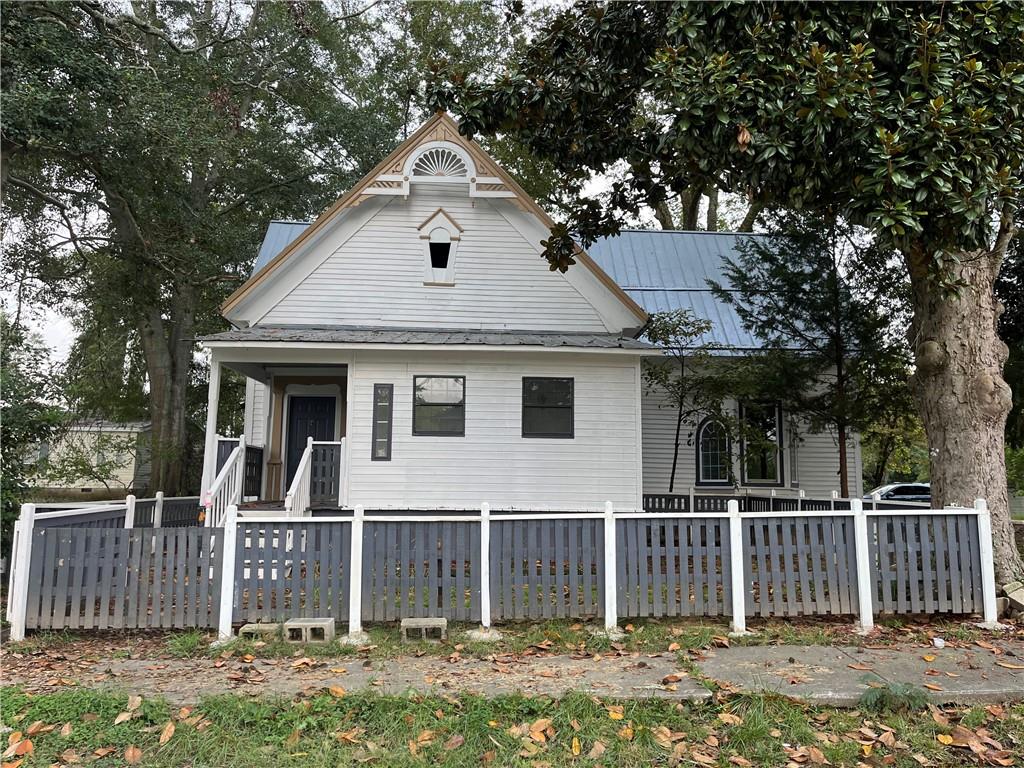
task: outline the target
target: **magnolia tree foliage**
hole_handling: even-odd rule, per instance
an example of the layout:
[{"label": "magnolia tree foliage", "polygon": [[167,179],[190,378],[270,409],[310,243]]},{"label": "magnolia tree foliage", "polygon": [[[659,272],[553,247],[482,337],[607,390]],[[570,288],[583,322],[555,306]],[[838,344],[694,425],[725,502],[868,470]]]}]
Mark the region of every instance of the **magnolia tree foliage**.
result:
[{"label": "magnolia tree foliage", "polygon": [[1005,581],[1024,572],[1008,518],[1002,434],[1011,396],[1001,374],[1007,351],[995,332],[999,308],[992,289],[1010,237],[1024,169],[1024,7],[1016,3],[662,3],[573,4],[549,22],[513,68],[495,79],[452,69],[433,93],[434,104],[457,113],[467,134],[510,134],[553,165],[570,185],[622,162],[630,171],[603,200],[576,195],[566,209],[568,224],[555,228],[544,247],[553,270],[573,265],[577,239],[585,245],[618,231],[623,217],[705,184],[792,209],[810,209],[868,227],[882,249],[898,250],[911,283],[915,392],[929,441],[934,496],[939,503],[966,503],[985,496],[993,513],[997,576]]}]

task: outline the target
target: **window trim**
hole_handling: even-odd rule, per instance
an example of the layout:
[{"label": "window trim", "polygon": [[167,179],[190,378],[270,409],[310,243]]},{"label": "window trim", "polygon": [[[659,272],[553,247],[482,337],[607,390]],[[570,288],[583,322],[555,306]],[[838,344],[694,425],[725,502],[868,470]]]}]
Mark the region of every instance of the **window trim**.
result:
[{"label": "window trim", "polygon": [[[574,377],[556,376],[522,376],[521,405],[521,437],[528,439],[575,439],[575,386]],[[528,380],[539,380],[568,381],[570,386],[569,397],[570,428],[568,433],[527,433],[526,428],[526,389]],[[552,406],[562,408],[566,406]],[[529,406],[533,407],[543,407],[541,406]]]},{"label": "window trim", "polygon": [[[720,488],[733,486],[733,480],[728,477],[723,480],[703,480],[701,471],[702,465],[701,459],[702,455],[701,446],[702,434],[706,427],[713,423],[720,424],[726,433],[726,450],[729,458],[728,463],[731,467],[733,459],[732,448],[732,441],[722,421],[714,416],[707,416],[698,424],[695,445],[695,466],[696,480],[695,485],[699,487],[715,487]],[[734,475],[730,470],[729,475]]]},{"label": "window trim", "polygon": [[[412,410],[412,436],[449,437],[465,437],[466,411],[466,375],[438,374],[415,374],[413,377],[413,385],[411,402]],[[462,432],[417,431],[416,424],[416,381],[421,378],[443,378],[460,379],[462,382],[462,403],[463,413]]]},{"label": "window trim", "polygon": [[[752,487],[784,487],[785,479],[783,417],[781,405],[774,401],[752,401],[750,405],[765,406],[770,406],[775,409],[776,426],[778,437],[776,444],[777,458],[777,477],[776,481],[762,480],[751,480],[747,477],[746,454],[745,456],[746,442],[745,438],[740,440],[740,457],[742,485]],[[740,402],[740,421],[746,426],[746,413],[747,403]]]},{"label": "window trim", "polygon": [[[423,245],[424,273],[423,285],[427,286],[442,287],[450,287],[455,285],[455,273],[457,253],[463,229],[443,208],[439,208],[417,228]],[[434,268],[432,264],[432,256],[430,248],[432,234],[438,230],[446,232],[449,238],[448,242],[449,248],[447,266],[443,268]]]},{"label": "window trim", "polygon": [[[372,420],[371,437],[371,461],[391,461],[392,457],[394,414],[394,383],[374,383],[373,387],[372,408],[371,416]],[[378,430],[379,425],[376,412],[378,405],[378,394],[379,388],[387,389],[389,396],[389,404],[387,430],[387,452],[385,457],[376,455],[377,442],[381,437]]]}]

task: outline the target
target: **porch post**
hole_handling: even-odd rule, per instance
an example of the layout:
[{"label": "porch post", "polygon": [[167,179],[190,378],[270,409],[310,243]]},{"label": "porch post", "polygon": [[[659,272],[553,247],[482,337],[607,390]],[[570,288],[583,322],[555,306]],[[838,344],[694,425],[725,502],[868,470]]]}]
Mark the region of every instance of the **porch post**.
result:
[{"label": "porch post", "polygon": [[480,592],[481,626],[486,629],[490,627],[491,621],[490,576],[490,504],[484,501],[481,505],[480,554]]},{"label": "porch post", "polygon": [[[218,642],[223,643],[231,640],[234,596],[234,583],[236,560],[237,530],[237,506],[233,504],[227,507],[221,531],[222,538],[220,572],[221,586],[220,597],[218,609]],[[263,567],[270,568],[269,561]],[[252,568],[256,567],[254,558]]]},{"label": "porch post", "polygon": [[124,528],[130,530],[134,527],[135,516],[136,498],[133,494],[126,495],[126,511],[124,524]]},{"label": "porch post", "polygon": [[731,499],[727,503],[729,526],[730,570],[731,599],[732,603],[731,630],[730,634],[738,636],[749,634],[746,628],[744,568],[743,535],[743,521],[740,515],[739,503],[737,499]]},{"label": "porch post", "polygon": [[153,522],[152,527],[157,528],[162,527],[162,518],[164,499],[164,495],[163,491],[156,491],[155,498]]},{"label": "porch post", "polygon": [[616,524],[612,501],[606,501],[603,518],[604,528],[604,629],[609,633],[614,633],[618,631],[617,622],[617,576]]},{"label": "porch post", "polygon": [[367,638],[361,627],[361,580],[363,568],[362,559],[363,542],[364,510],[363,505],[355,505],[351,526],[351,534],[349,564],[349,607],[348,630],[347,636],[341,641],[346,644],[360,645],[366,642]]},{"label": "porch post", "polygon": [[216,452],[217,448],[216,433],[221,371],[221,362],[218,358],[217,350],[211,350],[208,401],[202,481],[200,501],[200,506],[206,505],[209,500],[208,496],[216,473]]}]

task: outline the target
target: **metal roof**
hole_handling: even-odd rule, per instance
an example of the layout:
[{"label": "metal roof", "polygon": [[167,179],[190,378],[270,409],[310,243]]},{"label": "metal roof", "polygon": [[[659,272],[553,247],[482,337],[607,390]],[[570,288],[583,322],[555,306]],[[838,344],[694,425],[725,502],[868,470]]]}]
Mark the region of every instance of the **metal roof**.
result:
[{"label": "metal roof", "polygon": [[553,333],[514,330],[502,331],[479,331],[456,329],[449,330],[342,326],[304,326],[300,325],[278,326],[259,325],[224,332],[201,338],[205,342],[303,342],[349,344],[386,344],[520,346],[591,349],[655,350],[654,346],[646,342],[613,334],[569,333]]},{"label": "metal roof", "polygon": [[732,349],[758,349],[764,345],[746,330],[734,308],[713,295],[708,284],[709,280],[726,286],[730,283],[723,272],[726,259],[736,260],[740,255],[738,247],[743,238],[760,237],[750,234],[653,230],[623,230],[618,236],[602,238],[587,249],[588,254],[636,301],[650,314],[678,309],[688,309],[698,318],[705,319],[712,324],[712,330],[698,341],[717,348]]},{"label": "metal roof", "polygon": [[[587,249],[588,253],[608,275],[620,285],[630,297],[651,314],[676,309],[688,309],[698,318],[709,320],[713,330],[698,341],[719,349],[758,349],[764,345],[746,330],[734,308],[714,296],[707,285],[709,280],[728,285],[723,269],[725,259],[735,259],[739,256],[738,245],[744,238],[759,237],[751,234],[654,230],[623,230],[619,235],[600,239]],[[283,221],[271,221],[259,251],[253,273],[262,268],[305,230],[311,222]]]}]

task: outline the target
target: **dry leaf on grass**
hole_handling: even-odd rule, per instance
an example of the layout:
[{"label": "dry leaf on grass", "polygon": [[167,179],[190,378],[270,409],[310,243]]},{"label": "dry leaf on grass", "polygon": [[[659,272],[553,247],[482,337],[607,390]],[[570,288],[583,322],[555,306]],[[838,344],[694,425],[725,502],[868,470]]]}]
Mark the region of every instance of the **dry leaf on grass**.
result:
[{"label": "dry leaf on grass", "polygon": [[159,743],[161,746],[166,744],[173,736],[175,732],[175,725],[172,721],[168,721],[162,730],[159,739]]},{"label": "dry leaf on grass", "polygon": [[143,755],[141,749],[140,749],[134,745],[130,745],[125,751],[124,758],[128,764],[135,765],[140,763]]}]

